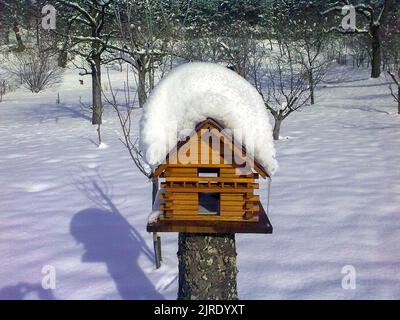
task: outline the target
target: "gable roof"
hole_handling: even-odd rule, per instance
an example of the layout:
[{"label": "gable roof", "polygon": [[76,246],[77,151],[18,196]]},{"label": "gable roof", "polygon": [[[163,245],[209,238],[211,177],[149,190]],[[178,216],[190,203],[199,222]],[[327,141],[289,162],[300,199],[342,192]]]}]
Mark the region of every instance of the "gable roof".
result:
[{"label": "gable roof", "polygon": [[[246,148],[244,145],[240,146],[233,142],[231,137],[227,135],[222,131],[226,128],[216,120],[212,118],[207,118],[206,120],[196,125],[195,130],[196,133],[203,129],[209,129],[213,128],[216,129],[223,134],[224,138],[229,139],[232,143],[233,148],[233,152],[239,155],[239,156],[243,155],[247,155]],[[169,156],[172,152],[176,152],[177,151],[190,140],[191,137],[189,137],[183,141],[179,141],[175,147],[169,152],[164,162],[155,169],[151,175],[151,178],[159,177],[161,173],[165,171],[169,164],[168,162]],[[252,159],[254,166],[252,168],[264,178],[270,177],[267,171],[256,159]]]}]

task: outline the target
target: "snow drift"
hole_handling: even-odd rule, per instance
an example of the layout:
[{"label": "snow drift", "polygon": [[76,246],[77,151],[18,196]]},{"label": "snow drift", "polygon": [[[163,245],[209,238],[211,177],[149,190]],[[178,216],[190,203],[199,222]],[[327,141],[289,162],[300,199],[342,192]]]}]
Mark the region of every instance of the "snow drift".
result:
[{"label": "snow drift", "polygon": [[177,141],[178,133],[184,130],[194,130],[197,124],[205,120],[209,117],[214,119],[230,130],[241,130],[244,146],[252,146],[246,149],[250,155],[255,157],[260,164],[272,175],[277,169],[277,162],[275,158],[275,152],[272,135],[272,130],[267,111],[264,105],[262,98],[254,87],[243,78],[234,72],[222,66],[209,63],[187,63],[173,70],[159,83],[149,97],[144,109],[140,127],[140,144],[148,164],[153,169],[164,161],[171,147],[171,141]]}]

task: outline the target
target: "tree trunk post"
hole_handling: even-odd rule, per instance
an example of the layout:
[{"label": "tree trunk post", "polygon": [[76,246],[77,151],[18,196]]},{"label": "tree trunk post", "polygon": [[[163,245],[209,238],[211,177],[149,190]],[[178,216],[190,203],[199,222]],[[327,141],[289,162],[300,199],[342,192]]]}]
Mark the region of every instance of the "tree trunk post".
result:
[{"label": "tree trunk post", "polygon": [[[161,267],[162,256],[161,245],[161,238],[158,233],[153,233],[153,241],[155,257],[155,264],[157,269]],[[159,182],[158,178],[153,178],[152,183],[152,204],[153,206],[156,201],[157,194],[159,190]]]},{"label": "tree trunk post", "polygon": [[153,178],[152,181],[152,204],[154,204],[155,203],[157,194],[159,190],[159,182],[158,178]]},{"label": "tree trunk post", "polygon": [[234,234],[209,234],[179,233],[178,249],[179,271],[179,279],[178,300],[238,300],[237,285],[236,246]]},{"label": "tree trunk post", "polygon": [[155,257],[155,261],[156,269],[159,269],[161,266],[162,257],[161,254],[161,239],[157,232],[156,234],[154,231],[153,236],[153,242]]}]

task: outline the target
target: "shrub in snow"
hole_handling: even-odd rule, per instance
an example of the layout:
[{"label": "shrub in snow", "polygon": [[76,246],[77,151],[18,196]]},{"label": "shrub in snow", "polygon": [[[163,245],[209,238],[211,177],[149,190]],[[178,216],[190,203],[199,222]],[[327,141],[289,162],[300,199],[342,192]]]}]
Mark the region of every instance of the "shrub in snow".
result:
[{"label": "shrub in snow", "polygon": [[141,122],[140,135],[140,143],[146,160],[149,165],[153,169],[165,160],[167,154],[177,141],[178,133],[189,130],[194,130],[196,125],[210,117],[218,121],[227,129],[241,131],[243,143],[246,147],[251,146],[247,151],[259,161],[269,173],[274,173],[277,168],[271,128],[267,111],[262,98],[255,88],[243,78],[234,72],[224,67],[209,63],[189,63],[176,68],[161,81],[151,94],[145,106]]},{"label": "shrub in snow", "polygon": [[32,92],[37,93],[45,89],[61,82],[62,69],[58,66],[57,61],[53,56],[46,52],[35,49],[28,49],[22,52],[17,52],[10,56],[6,69],[18,79],[24,87],[28,89]]},{"label": "shrub in snow", "polygon": [[6,81],[4,78],[3,80],[1,76],[0,79],[0,102],[4,101],[3,100],[3,97],[6,93],[10,91],[11,87],[10,86]]},{"label": "shrub in snow", "polygon": [[9,92],[13,91],[17,86],[13,80],[11,75],[9,73],[5,68],[6,63],[8,56],[7,54],[1,53],[0,54],[0,102],[4,101],[3,100],[3,96]]},{"label": "shrub in snow", "polygon": [[[299,58],[294,46],[287,43],[283,43],[267,56],[264,61],[261,60],[254,72],[254,76],[251,79],[262,96],[264,100],[265,107],[270,111],[275,120],[273,134],[274,140],[279,140],[281,127],[283,121],[294,112],[308,105],[313,91],[310,90],[309,75],[309,70]],[[319,82],[315,80],[314,85]]]},{"label": "shrub in snow", "polygon": [[3,96],[9,92],[13,91],[16,87],[16,85],[11,81],[10,80],[9,74],[7,74],[7,72],[0,70],[0,102],[4,101],[3,100]]}]

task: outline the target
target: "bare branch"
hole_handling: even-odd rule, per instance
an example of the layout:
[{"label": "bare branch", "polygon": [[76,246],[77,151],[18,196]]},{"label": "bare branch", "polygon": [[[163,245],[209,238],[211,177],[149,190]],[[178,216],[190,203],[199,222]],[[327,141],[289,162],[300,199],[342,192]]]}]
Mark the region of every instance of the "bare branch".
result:
[{"label": "bare branch", "polygon": [[90,15],[88,11],[87,11],[76,3],[70,1],[64,0],[60,0],[60,2],[67,6],[76,10],[79,12],[87,19],[86,24],[94,26],[96,25],[96,20]]},{"label": "bare branch", "polygon": [[134,104],[137,96],[137,91],[133,100],[134,101],[130,101],[129,85],[129,81],[128,70],[127,71],[127,80],[124,86],[125,102],[125,107],[126,109],[125,114],[121,109],[117,99],[117,94],[114,90],[111,82],[109,73],[107,70],[108,81],[110,89],[111,95],[111,99],[103,93],[106,101],[113,107],[117,114],[122,131],[123,137],[119,139],[127,149],[131,158],[135,165],[146,177],[150,178],[151,174],[151,170],[149,168],[146,164],[144,157],[139,147],[138,138],[133,141],[131,139],[131,129],[132,119],[131,117],[133,109]]}]

